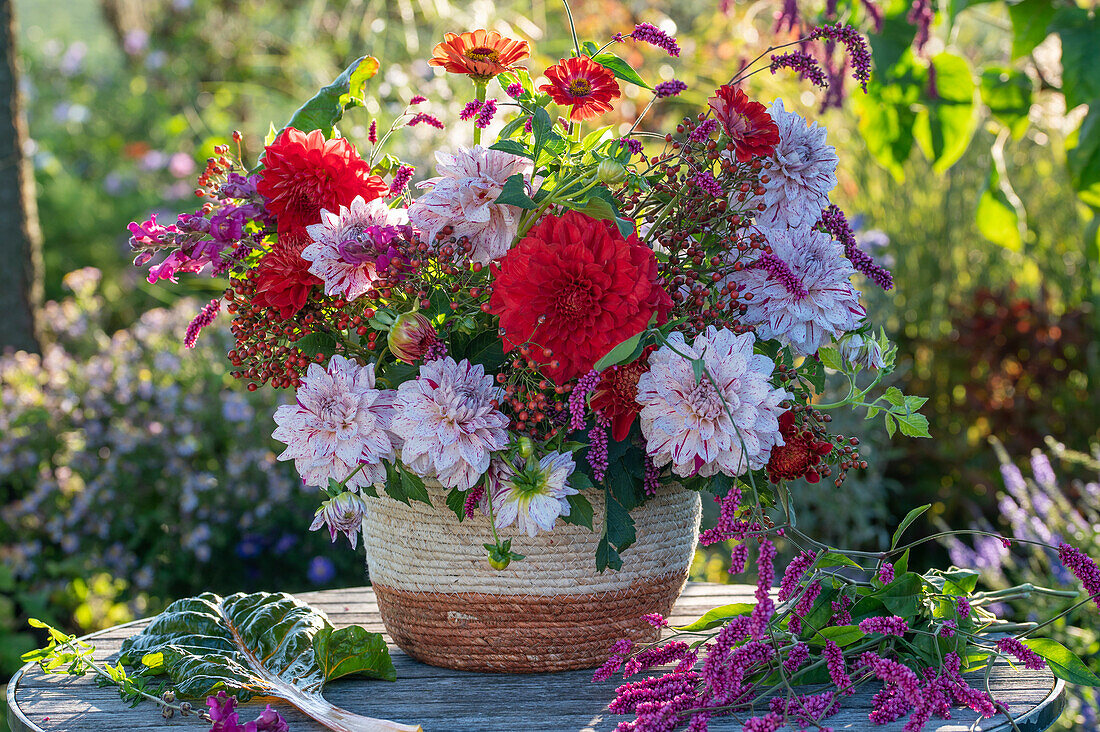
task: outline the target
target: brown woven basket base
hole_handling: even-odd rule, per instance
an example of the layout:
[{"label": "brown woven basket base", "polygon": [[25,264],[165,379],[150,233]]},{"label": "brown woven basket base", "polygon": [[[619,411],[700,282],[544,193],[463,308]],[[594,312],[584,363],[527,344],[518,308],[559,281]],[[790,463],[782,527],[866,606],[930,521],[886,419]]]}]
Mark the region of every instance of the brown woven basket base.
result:
[{"label": "brown woven basket base", "polygon": [[379,584],[373,585],[382,619],[391,637],[402,650],[424,663],[451,669],[490,672],[528,673],[593,668],[607,659],[609,648],[618,638],[629,637],[640,643],[656,640],[659,632],[640,617],[649,613],[668,614],[686,582],[686,575],[680,573],[639,580],[623,590],[571,595],[497,595],[477,593],[433,593],[396,590]]}]

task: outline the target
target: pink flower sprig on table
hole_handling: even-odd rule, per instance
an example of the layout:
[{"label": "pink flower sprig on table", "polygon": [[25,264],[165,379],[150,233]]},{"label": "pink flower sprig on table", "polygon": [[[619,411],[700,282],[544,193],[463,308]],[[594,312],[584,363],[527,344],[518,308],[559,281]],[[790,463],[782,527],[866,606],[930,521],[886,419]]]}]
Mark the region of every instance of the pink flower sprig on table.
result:
[{"label": "pink flower sprig on table", "polygon": [[770,591],[775,579],[774,561],[777,551],[771,541],[765,538],[760,545],[757,563],[758,571],[757,585],[754,593],[756,604],[750,617],[749,634],[755,639],[760,639],[765,635],[768,622],[774,613],[774,603],[771,597]]},{"label": "pink flower sprig on table", "polygon": [[889,635],[902,637],[907,633],[909,629],[907,621],[903,618],[896,616],[883,617],[882,615],[863,619],[858,626],[860,631],[866,634],[877,633],[884,635]]},{"label": "pink flower sprig on table", "polygon": [[855,693],[851,688],[852,682],[848,674],[843,652],[835,642],[827,640],[823,652],[830,678],[835,686],[842,692],[848,694]]},{"label": "pink flower sprig on table", "polygon": [[1047,667],[1046,661],[1034,651],[1026,646],[1019,639],[1012,637],[1006,637],[999,640],[996,645],[997,650],[1002,653],[1014,656],[1017,660],[1024,664],[1025,668],[1033,670],[1040,670]]}]

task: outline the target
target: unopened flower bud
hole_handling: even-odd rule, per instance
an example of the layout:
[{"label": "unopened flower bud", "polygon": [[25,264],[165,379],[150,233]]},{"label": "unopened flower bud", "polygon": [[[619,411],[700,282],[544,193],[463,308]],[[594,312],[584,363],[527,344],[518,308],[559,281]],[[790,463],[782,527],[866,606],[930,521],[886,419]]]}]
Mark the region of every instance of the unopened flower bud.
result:
[{"label": "unopened flower bud", "polygon": [[879,369],[885,366],[882,348],[879,342],[872,337],[855,334],[844,338],[839,345],[839,349],[844,359],[850,363],[872,369]]},{"label": "unopened flower bud", "polygon": [[533,440],[529,437],[523,436],[519,438],[519,455],[524,458],[529,458],[534,454],[535,446]]},{"label": "unopened flower bud", "polygon": [[310,530],[316,530],[325,524],[329,528],[331,541],[335,542],[337,533],[343,533],[348,539],[353,549],[356,547],[358,534],[363,522],[366,506],[358,495],[349,491],[345,491],[336,497],[324,502],[316,514]]},{"label": "unopened flower bud", "polygon": [[436,331],[427,317],[418,312],[408,312],[401,315],[397,318],[390,330],[387,339],[388,348],[394,356],[400,360],[410,364],[425,356],[431,346],[437,339]]},{"label": "unopened flower bud", "polygon": [[597,168],[597,176],[600,182],[609,185],[615,185],[623,182],[627,176],[627,170],[622,164],[615,160],[610,158],[605,158],[600,161]]}]

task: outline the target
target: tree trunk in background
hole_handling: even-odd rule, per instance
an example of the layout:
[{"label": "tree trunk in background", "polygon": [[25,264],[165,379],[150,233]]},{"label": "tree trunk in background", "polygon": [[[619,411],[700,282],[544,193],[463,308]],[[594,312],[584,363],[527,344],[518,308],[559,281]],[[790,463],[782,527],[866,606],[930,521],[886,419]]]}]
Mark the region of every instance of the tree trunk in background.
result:
[{"label": "tree trunk in background", "polygon": [[38,314],[42,298],[42,266],[41,233],[37,216],[33,172],[24,153],[27,131],[19,85],[14,16],[12,0],[0,0],[0,352],[11,347],[17,350],[39,351]]}]

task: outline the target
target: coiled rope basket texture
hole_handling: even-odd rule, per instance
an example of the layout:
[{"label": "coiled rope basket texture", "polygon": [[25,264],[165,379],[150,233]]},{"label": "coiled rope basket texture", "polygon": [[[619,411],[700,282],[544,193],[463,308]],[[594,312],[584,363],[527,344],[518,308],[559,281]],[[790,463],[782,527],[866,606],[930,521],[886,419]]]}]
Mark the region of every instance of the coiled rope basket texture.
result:
[{"label": "coiled rope basket texture", "polygon": [[640,618],[647,613],[668,614],[685,585],[696,544],[701,508],[699,494],[671,483],[660,488],[658,494],[633,512],[637,541],[622,553],[622,569],[596,572],[595,556],[606,505],[598,490],[586,495],[593,505],[595,530],[560,522],[553,529],[531,538],[508,527],[497,533],[512,540],[512,549],[526,557],[499,571],[490,567],[483,544],[493,541],[488,518],[478,514],[461,522],[445,505],[446,490],[433,480],[425,482],[433,505],[412,501],[410,506],[387,497],[368,498],[364,530],[368,571],[384,624],[395,643],[409,655],[425,663],[452,669],[518,673],[546,672],[595,667],[605,660],[612,642],[627,636],[638,642],[656,640],[659,631]]}]

